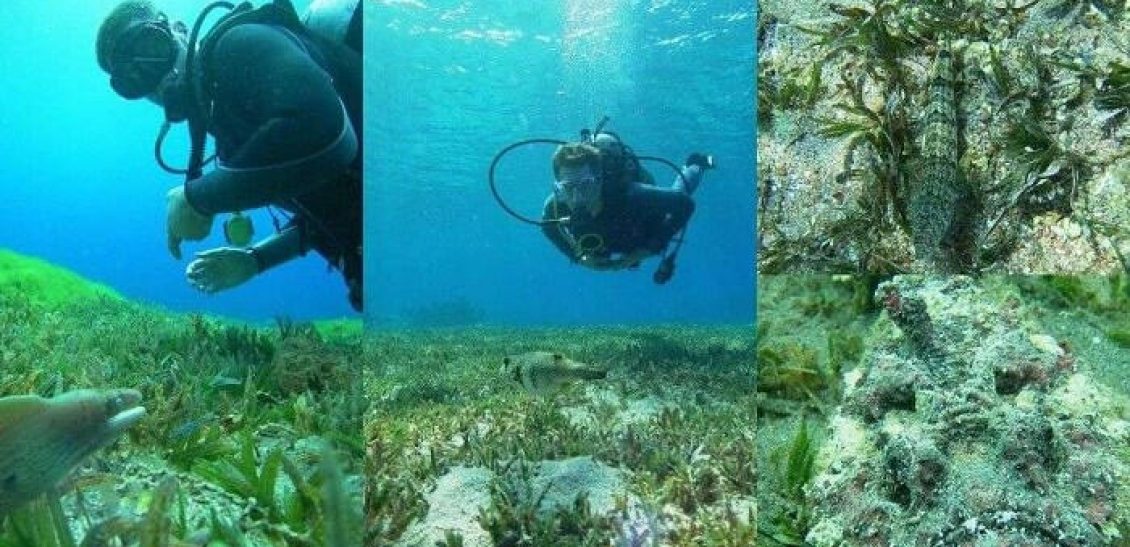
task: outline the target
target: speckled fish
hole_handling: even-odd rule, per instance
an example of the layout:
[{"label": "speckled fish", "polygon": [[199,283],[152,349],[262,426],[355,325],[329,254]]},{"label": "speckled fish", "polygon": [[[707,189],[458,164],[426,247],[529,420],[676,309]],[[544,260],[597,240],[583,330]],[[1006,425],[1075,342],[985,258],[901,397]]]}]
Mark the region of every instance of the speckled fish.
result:
[{"label": "speckled fish", "polygon": [[141,395],[137,390],[113,389],[109,390],[76,390],[48,399],[33,395],[15,396],[0,398],[0,516],[37,497],[57,485],[85,458],[100,448],[106,446],[145,415],[146,409],[140,406]]},{"label": "speckled fish", "polygon": [[961,256],[961,248],[972,236],[968,232],[975,210],[975,198],[973,190],[959,169],[958,109],[956,95],[955,54],[944,48],[938,52],[930,69],[927,101],[924,113],[921,134],[921,160],[911,181],[909,192],[909,216],[918,268],[927,273],[956,273],[967,269]]},{"label": "speckled fish", "polygon": [[581,380],[604,379],[608,372],[602,368],[571,360],[558,353],[538,351],[504,357],[503,372],[531,392],[545,393],[572,382]]}]

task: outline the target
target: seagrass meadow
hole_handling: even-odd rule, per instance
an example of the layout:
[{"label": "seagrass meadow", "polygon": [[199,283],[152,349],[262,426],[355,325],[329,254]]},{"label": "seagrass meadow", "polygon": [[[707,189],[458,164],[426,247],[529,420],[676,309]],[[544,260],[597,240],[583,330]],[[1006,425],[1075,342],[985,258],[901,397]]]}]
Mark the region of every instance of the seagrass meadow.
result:
[{"label": "seagrass meadow", "polygon": [[867,0],[840,3],[761,1],[758,24],[758,163],[759,271],[763,273],[858,273],[1115,274],[1130,267],[1130,146],[1130,19],[1124,1],[1030,0],[941,0],[926,2]]},{"label": "seagrass meadow", "polygon": [[[754,540],[756,516],[754,455],[755,438],[753,372],[754,344],[751,326],[673,326],[522,329],[487,327],[377,331],[369,334],[365,380],[368,408],[365,421],[367,545],[750,545]],[[551,392],[531,392],[503,369],[505,356],[548,350],[608,370],[605,379],[580,381]]]},{"label": "seagrass meadow", "polygon": [[789,276],[764,276],[759,280],[757,488],[759,545],[1125,545],[1130,537],[1130,346],[1126,334],[1130,288],[1127,277]]},{"label": "seagrass meadow", "polygon": [[[255,326],[206,316],[175,314],[126,300],[111,290],[44,262],[5,251],[0,256],[0,397],[34,395],[49,398],[78,389],[128,388],[140,392],[147,413],[113,443],[89,456],[57,486],[43,485],[44,493],[0,516],[0,545],[20,546],[123,545],[358,545],[361,531],[360,498],[362,394],[359,388],[360,323],[347,322],[312,325],[279,320],[271,326]],[[5,454],[52,449],[9,435],[0,451]],[[0,416],[0,432],[14,420],[6,405]]]}]

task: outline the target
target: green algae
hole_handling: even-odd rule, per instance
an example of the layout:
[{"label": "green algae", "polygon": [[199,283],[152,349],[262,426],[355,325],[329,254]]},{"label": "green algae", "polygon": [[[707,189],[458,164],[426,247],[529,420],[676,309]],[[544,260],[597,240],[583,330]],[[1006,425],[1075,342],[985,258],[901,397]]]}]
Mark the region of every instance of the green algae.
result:
[{"label": "green algae", "polygon": [[547,512],[541,508],[551,485],[547,485],[539,491],[534,490],[530,468],[526,462],[518,462],[513,468],[514,472],[492,481],[490,492],[490,505],[480,511],[479,521],[495,545],[518,544],[529,542],[530,546],[565,542],[571,545],[594,547],[608,544],[606,538],[614,534],[615,524],[613,519],[594,514],[586,494],[579,494],[570,504],[553,508]]},{"label": "green algae", "polygon": [[[844,278],[761,277],[758,317],[770,326],[758,329],[761,344],[802,344],[822,367],[828,355],[843,353],[844,377],[831,376],[827,396],[835,402],[839,389],[848,391],[847,403],[830,416],[811,406],[793,407],[793,415],[761,414],[758,424],[759,542],[767,545],[840,544],[867,540],[882,541],[900,534],[943,532],[950,542],[964,536],[960,524],[932,514],[934,504],[972,503],[989,511],[970,510],[992,538],[1063,532],[1117,543],[1127,537],[1126,482],[1096,471],[1075,476],[1094,485],[1086,494],[1056,482],[1056,471],[1064,469],[1113,469],[1130,464],[1125,452],[1096,450],[1094,444],[1125,438],[1127,368],[1130,354],[1108,336],[1125,326],[1124,277],[950,279],[933,281],[938,293],[923,296],[946,358],[919,356],[905,340],[907,325],[894,326],[888,318],[899,302],[884,302],[884,314],[860,314],[862,325],[844,316],[825,317],[806,303],[809,291],[827,294],[838,286],[845,304],[851,296]],[[944,390],[914,389],[910,406],[901,404],[881,387],[883,380],[952,382],[966,389],[981,381],[948,371],[987,358],[999,371],[1018,370],[1021,386],[1003,393],[989,385],[990,398],[960,397],[948,401]],[[790,481],[789,453],[798,441],[800,423],[829,434],[816,464],[817,480]],[[1061,528],[993,503],[1004,491],[1029,497],[1064,514]],[[863,336],[862,348],[844,340],[843,349],[818,352],[820,338],[844,329],[850,336]],[[1027,405],[1038,404],[1045,390],[1066,414],[1032,413]],[[1014,529],[994,529],[993,508],[1016,521]],[[918,423],[942,407],[950,408],[937,427]],[[985,404],[1004,407],[986,420],[978,417],[976,409]],[[989,330],[985,317],[1009,317],[1004,326]],[[1111,428],[1094,430],[1087,420],[1098,420]],[[999,448],[980,449],[979,442],[1002,444]],[[915,358],[934,364],[916,370]],[[868,416],[886,425],[876,432]],[[889,410],[871,415],[867,409],[878,406]],[[963,350],[952,344],[964,338]]]},{"label": "green algae", "polygon": [[327,320],[317,320],[313,322],[314,327],[322,337],[328,340],[340,340],[347,341],[360,339],[363,335],[364,330],[362,320],[358,319],[329,319]]},{"label": "green algae", "polygon": [[1118,328],[1107,331],[1108,338],[1118,345],[1124,348],[1130,348],[1130,326],[1126,327]]},{"label": "green algae", "polygon": [[778,503],[786,509],[781,512],[769,512],[767,524],[762,524],[759,533],[778,544],[787,545],[804,545],[805,538],[811,525],[811,507],[805,502],[805,488],[815,475],[815,462],[820,440],[810,434],[806,419],[801,418],[790,441],[773,449],[765,460],[769,463],[765,480],[767,484],[762,486],[761,499],[766,500],[771,496],[780,496]]},{"label": "green algae", "polygon": [[[1130,348],[1130,323],[1125,320],[1126,310],[1130,308],[1129,275],[1123,274],[1115,276],[1045,276],[1019,280],[1019,284],[1026,294],[1074,316],[1076,322],[1090,325],[1102,332],[1109,341],[1121,348]],[[1081,348],[1089,344],[1078,343]],[[1081,343],[1084,338],[1077,338]]]},{"label": "green algae", "polygon": [[0,249],[0,295],[7,299],[25,300],[32,305],[56,308],[70,304],[109,299],[119,300],[123,298],[115,291],[107,286],[89,281],[66,269],[37,258],[19,254],[6,249]]},{"label": "green algae", "polygon": [[863,340],[868,324],[878,311],[871,295],[880,277],[859,276],[855,277],[803,275],[764,275],[759,278],[758,316],[759,320],[759,409],[756,466],[759,471],[757,489],[760,512],[757,519],[758,545],[803,545],[811,523],[812,506],[803,493],[814,473],[815,455],[822,441],[829,414],[842,397],[842,373],[855,369],[864,352]]},{"label": "green algae", "polygon": [[[370,335],[365,385],[371,403],[365,422],[368,491],[376,493],[365,501],[370,524],[366,539],[371,543],[492,541],[506,544],[510,538],[559,536],[577,544],[609,544],[624,528],[612,524],[635,523],[674,546],[700,544],[708,538],[750,538],[752,528],[747,511],[730,506],[738,499],[753,499],[756,476],[753,466],[754,348],[750,327],[669,327],[661,328],[585,328],[525,330],[481,327],[411,331],[391,330]],[[531,468],[584,456],[625,473],[624,504],[596,511],[595,493],[550,504],[540,502]],[[431,518],[424,499],[440,478],[454,470],[478,469],[495,478],[485,510],[458,525],[459,536],[417,536],[419,523]],[[504,355],[537,350],[555,350],[573,359],[610,368],[609,379],[576,385],[546,396],[533,395],[499,374]],[[666,506],[673,514],[661,514],[657,508]]]},{"label": "green algae", "polygon": [[770,275],[759,278],[758,376],[759,406],[763,417],[795,415],[804,409],[825,413],[839,398],[841,373],[854,367],[863,353],[863,322],[874,314],[875,307],[869,294],[878,278],[865,277],[787,276]]},{"label": "green algae", "polygon": [[757,389],[761,392],[789,400],[808,400],[818,404],[820,395],[830,384],[829,372],[818,363],[816,350],[800,344],[785,344],[777,346],[767,344],[758,348],[758,378]]},{"label": "green algae", "polygon": [[[83,540],[91,544],[166,544],[206,538],[234,545],[327,545],[329,533],[338,538],[350,535],[340,520],[328,528],[326,512],[361,502],[355,480],[363,457],[361,441],[360,339],[345,321],[324,335],[313,326],[283,321],[264,328],[212,317],[172,314],[122,299],[109,291],[42,263],[20,259],[0,286],[0,396],[29,393],[47,396],[78,388],[132,387],[142,392],[148,415],[121,441],[91,458],[98,464],[81,468],[67,486],[0,521],[0,544],[73,545]],[[331,488],[324,462],[330,456],[340,463],[340,488]],[[252,483],[254,489],[240,487],[239,476]],[[267,483],[280,485],[278,492],[268,493]],[[46,521],[53,511],[60,517]]]},{"label": "green algae", "polygon": [[[936,244],[939,219],[955,218],[941,240],[960,260],[929,271],[1051,272],[1114,271],[1125,264],[1127,235],[1122,194],[1110,179],[1127,152],[1123,145],[1130,78],[1125,47],[1117,37],[1125,34],[1127,18],[1121,2],[992,2],[980,0],[922,3],[891,0],[871,0],[849,4],[766,2],[759,12],[759,213],[764,251],[758,254],[762,273],[849,272],[895,273],[921,269],[926,239]],[[927,68],[944,58],[953,55],[953,78],[935,78]],[[928,113],[946,111],[932,123]]]}]

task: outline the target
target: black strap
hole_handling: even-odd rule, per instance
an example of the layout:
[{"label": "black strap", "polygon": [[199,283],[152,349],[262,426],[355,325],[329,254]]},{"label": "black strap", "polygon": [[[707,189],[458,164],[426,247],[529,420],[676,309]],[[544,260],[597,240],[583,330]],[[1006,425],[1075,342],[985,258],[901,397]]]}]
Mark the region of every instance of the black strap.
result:
[{"label": "black strap", "polygon": [[362,52],[362,45],[363,19],[362,15],[363,7],[363,2],[359,0],[351,17],[344,40],[345,44],[359,54]]}]

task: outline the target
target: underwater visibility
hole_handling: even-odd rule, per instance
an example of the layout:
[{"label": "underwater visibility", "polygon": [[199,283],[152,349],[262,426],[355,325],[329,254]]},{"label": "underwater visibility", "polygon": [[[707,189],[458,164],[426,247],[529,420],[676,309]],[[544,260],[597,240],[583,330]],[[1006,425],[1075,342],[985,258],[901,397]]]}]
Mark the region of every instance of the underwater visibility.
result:
[{"label": "underwater visibility", "polygon": [[357,320],[298,323],[280,319],[274,327],[259,327],[215,316],[176,314],[123,298],[115,291],[40,260],[0,251],[0,364],[0,545],[67,545],[358,545],[357,541],[327,539],[333,536],[357,537],[361,534],[360,485],[362,408],[360,387],[361,333]]},{"label": "underwater visibility", "polygon": [[[362,545],[362,362],[361,159],[361,13],[358,3],[274,1],[236,6],[223,2],[117,0],[71,5],[63,12],[21,1],[9,7],[14,20],[51,22],[9,25],[5,36],[22,44],[2,52],[13,93],[0,109],[9,131],[23,135],[4,164],[4,184],[0,244],[0,545],[45,547],[85,545],[294,545],[343,547]],[[44,89],[52,89],[49,110],[42,103]]]},{"label": "underwater visibility", "polygon": [[[203,312],[260,322],[281,315],[303,320],[353,316],[340,261],[331,246],[349,247],[351,236],[337,226],[352,225],[360,238],[360,181],[351,208],[332,199],[295,202],[288,194],[307,189],[269,185],[291,176],[306,177],[277,165],[289,155],[301,156],[339,136],[342,106],[334,90],[324,91],[324,105],[306,105],[312,118],[293,121],[306,126],[315,115],[314,107],[331,108],[326,126],[302,136],[311,142],[290,142],[265,132],[253,137],[260,140],[234,155],[229,149],[252,137],[253,120],[231,123],[231,113],[215,113],[213,127],[222,128],[220,141],[210,137],[201,149],[202,176],[186,186],[186,169],[190,167],[189,101],[165,74],[190,61],[173,44],[187,47],[194,22],[208,3],[180,0],[154,1],[149,9],[171,20],[151,25],[127,25],[132,19],[122,17],[103,34],[100,30],[115,6],[148,3],[102,0],[71,9],[64,17],[32,2],[13,2],[10,15],[18,21],[51,20],[51,25],[13,25],[4,36],[22,46],[0,52],[12,94],[0,109],[10,134],[25,136],[11,144],[2,167],[4,212],[0,217],[0,247],[47,260],[114,288],[127,297],[181,312]],[[217,6],[205,19],[196,40],[204,45],[208,32],[228,10]],[[333,171],[339,158],[324,158],[302,167],[311,175]],[[283,100],[314,101],[313,97],[286,96],[250,115],[272,115],[270,108],[286,110]],[[291,247],[295,223],[303,224],[306,241]],[[264,87],[238,82],[243,93],[260,95]],[[297,17],[305,15],[309,1],[297,0],[292,7]],[[356,71],[358,102],[361,66]],[[355,126],[361,126],[359,103]],[[229,65],[226,72],[244,74]],[[274,5],[268,0],[254,5]]]},{"label": "underwater visibility", "polygon": [[752,311],[753,196],[753,1],[603,2],[577,0],[524,5],[500,2],[366,5],[367,95],[369,132],[382,136],[381,145],[366,149],[366,236],[380,242],[366,266],[375,288],[368,293],[366,321],[377,328],[444,324],[561,325],[749,322]]},{"label": "underwater visibility", "polygon": [[1130,312],[1130,124],[1130,19],[1124,2],[1059,0],[914,2],[885,0],[838,3],[761,1],[758,20],[758,199],[757,450],[757,544],[831,546],[876,545],[1130,545],[1130,348],[1126,334]]},{"label": "underwater visibility", "polygon": [[1127,338],[1130,280],[1125,276],[1040,277],[820,276],[764,276],[760,281],[757,359],[759,545],[1124,545],[1130,536],[1130,342]]},{"label": "underwater visibility", "polygon": [[755,505],[753,345],[750,325],[735,326],[510,328],[492,327],[420,330],[389,330],[369,337],[375,359],[366,363],[365,382],[370,405],[365,418],[367,542],[372,545],[751,545],[755,537]]},{"label": "underwater visibility", "polygon": [[380,243],[365,267],[371,279],[366,318],[365,512],[367,545],[752,545],[755,539],[753,272],[754,1],[653,2],[568,0],[561,2],[387,2],[366,4],[367,91],[368,127],[381,143],[366,150],[366,238]]},{"label": "underwater visibility", "polygon": [[1123,0],[937,1],[869,0],[851,3],[762,1],[758,24],[758,89],[759,271],[763,273],[1114,274],[1130,268],[1130,122],[1130,17]]}]

